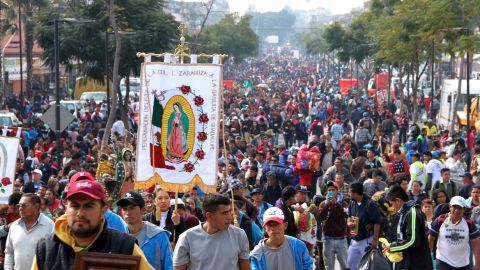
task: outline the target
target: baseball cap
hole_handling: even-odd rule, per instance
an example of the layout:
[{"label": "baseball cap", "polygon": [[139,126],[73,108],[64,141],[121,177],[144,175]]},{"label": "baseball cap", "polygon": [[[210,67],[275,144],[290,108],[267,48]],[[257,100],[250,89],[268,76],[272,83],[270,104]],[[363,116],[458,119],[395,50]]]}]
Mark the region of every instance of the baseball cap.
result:
[{"label": "baseball cap", "polygon": [[459,196],[454,196],[450,201],[450,203],[448,203],[452,206],[455,205],[459,206],[463,208],[467,207],[467,203],[465,199],[463,197]]},{"label": "baseball cap", "polygon": [[145,203],[145,202],[142,196],[138,193],[134,191],[126,192],[122,199],[120,199],[117,203],[118,206],[121,207],[127,206],[131,204],[134,204],[140,207],[140,208],[144,207]]},{"label": "baseball cap", "polygon": [[92,198],[96,200],[100,200],[106,203],[105,191],[103,187],[100,183],[96,181],[86,180],[79,180],[81,181],[72,182],[70,186],[69,185],[69,190],[67,194],[66,199],[68,199],[73,196],[79,194],[83,194]]},{"label": "baseball cap", "polygon": [[433,151],[431,152],[432,156],[432,157],[437,158],[439,157],[439,155],[437,151]]},{"label": "baseball cap", "polygon": [[263,190],[260,188],[254,188],[250,193],[250,195],[261,194],[263,193]]},{"label": "baseball cap", "polygon": [[307,186],[301,185],[299,184],[295,186],[295,191],[298,192],[303,192],[307,193],[311,192],[309,191]]},{"label": "baseball cap", "polygon": [[400,146],[400,144],[398,143],[394,143],[392,146],[393,148],[398,149]]},{"label": "baseball cap", "polygon": [[472,174],[468,172],[463,173],[465,174],[460,175],[460,177],[466,177],[473,178]]},{"label": "baseball cap", "polygon": [[96,181],[96,179],[90,173],[81,171],[83,172],[78,172],[73,175],[70,179],[70,183],[72,183],[83,180]]},{"label": "baseball cap", "polygon": [[266,224],[271,221],[274,221],[281,224],[284,223],[285,218],[284,215],[283,211],[280,208],[276,207],[272,207],[268,209],[267,209],[264,214],[263,217],[263,227]]},{"label": "baseball cap", "polygon": [[40,169],[36,169],[32,171],[32,173],[36,173],[41,175],[42,177],[43,175],[43,174],[41,170]]},{"label": "baseball cap", "polygon": [[233,190],[236,190],[242,187],[242,183],[237,179],[235,179],[231,181],[231,186]]},{"label": "baseball cap", "polygon": [[326,185],[327,189],[329,187],[335,187],[338,191],[338,188],[334,181],[328,181]]}]

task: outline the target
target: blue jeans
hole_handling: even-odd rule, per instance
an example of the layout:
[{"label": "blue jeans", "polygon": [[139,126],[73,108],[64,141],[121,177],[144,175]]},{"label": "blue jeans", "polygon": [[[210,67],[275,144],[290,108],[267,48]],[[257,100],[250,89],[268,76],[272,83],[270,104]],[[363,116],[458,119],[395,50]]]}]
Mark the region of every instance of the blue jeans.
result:
[{"label": "blue jeans", "polygon": [[348,269],[347,261],[348,251],[348,246],[347,241],[345,237],[341,238],[331,237],[323,237],[323,257],[325,265],[326,270],[335,270],[335,255],[340,265],[340,269]]},{"label": "blue jeans", "polygon": [[358,241],[352,239],[351,242],[350,246],[348,250],[348,263],[350,270],[357,270],[361,259],[365,252],[366,247],[369,246],[373,239],[373,235],[371,237]]}]

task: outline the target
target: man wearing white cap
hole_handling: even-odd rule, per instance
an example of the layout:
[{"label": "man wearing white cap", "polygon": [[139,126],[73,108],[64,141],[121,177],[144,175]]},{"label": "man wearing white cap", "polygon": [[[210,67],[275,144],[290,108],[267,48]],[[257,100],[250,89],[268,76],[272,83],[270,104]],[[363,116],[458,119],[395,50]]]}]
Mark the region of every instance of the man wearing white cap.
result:
[{"label": "man wearing white cap", "polygon": [[[470,266],[474,263],[473,268],[474,269],[480,269],[480,248],[479,241],[480,233],[472,220],[464,215],[465,210],[467,206],[466,200],[460,196],[454,196],[450,201],[449,206],[450,212],[440,216],[434,221],[433,221],[429,230],[429,238],[428,236],[430,250],[433,250],[433,245],[437,239],[436,256],[436,270],[442,270],[453,269],[464,270],[473,269]],[[470,261],[471,248],[473,248],[474,261]]]},{"label": "man wearing white cap", "polygon": [[42,184],[42,181],[41,181],[43,173],[42,172],[40,169],[36,169],[32,171],[32,181],[26,183],[23,189],[23,192],[26,193],[36,193]]},{"label": "man wearing white cap", "polygon": [[313,264],[313,261],[309,254],[305,244],[301,240],[285,235],[285,230],[289,224],[285,220],[283,212],[280,208],[272,207],[265,211],[263,218],[263,223],[264,231],[268,234],[268,238],[261,241],[253,250],[250,254],[250,263],[253,270],[310,270]]}]

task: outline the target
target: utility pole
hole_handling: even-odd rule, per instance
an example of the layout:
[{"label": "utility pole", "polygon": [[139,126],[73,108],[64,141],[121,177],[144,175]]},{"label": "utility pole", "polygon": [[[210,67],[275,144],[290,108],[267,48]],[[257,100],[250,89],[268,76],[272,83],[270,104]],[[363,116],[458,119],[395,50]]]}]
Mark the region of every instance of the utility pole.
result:
[{"label": "utility pole", "polygon": [[19,37],[19,52],[20,58],[19,56],[20,70],[20,106],[23,111],[23,58],[23,54],[22,35],[22,28],[21,9],[21,2],[22,1],[18,0],[18,13]]}]

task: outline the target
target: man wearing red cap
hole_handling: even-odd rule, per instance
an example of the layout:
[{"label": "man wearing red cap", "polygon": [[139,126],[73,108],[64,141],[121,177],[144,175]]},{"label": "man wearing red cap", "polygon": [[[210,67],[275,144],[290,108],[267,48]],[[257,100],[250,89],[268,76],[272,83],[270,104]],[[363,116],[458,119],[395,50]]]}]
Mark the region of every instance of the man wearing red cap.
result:
[{"label": "man wearing red cap", "polygon": [[67,202],[66,214],[55,221],[55,232],[40,241],[37,246],[35,259],[31,269],[72,269],[77,252],[94,252],[118,254],[140,256],[139,270],[153,269],[148,262],[139,246],[135,242],[135,238],[126,234],[107,228],[104,215],[107,210],[106,198],[104,189],[101,184],[95,181],[87,180],[79,180],[81,181],[71,182],[66,198]]}]

